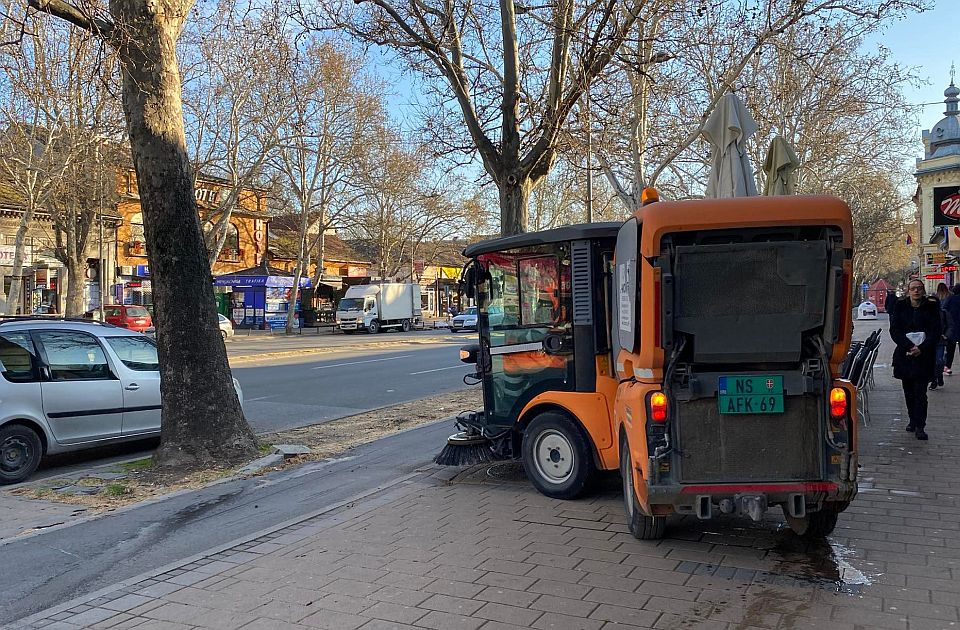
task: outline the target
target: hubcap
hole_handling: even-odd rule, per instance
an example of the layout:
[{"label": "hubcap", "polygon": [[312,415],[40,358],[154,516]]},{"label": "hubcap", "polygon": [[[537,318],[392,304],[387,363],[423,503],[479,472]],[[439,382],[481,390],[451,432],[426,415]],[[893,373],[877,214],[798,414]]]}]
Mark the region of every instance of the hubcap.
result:
[{"label": "hubcap", "polygon": [[4,471],[11,472],[15,472],[22,468],[29,461],[31,453],[30,446],[27,442],[18,437],[10,437],[0,445],[0,466]]},{"label": "hubcap", "polygon": [[572,446],[565,436],[557,430],[546,430],[537,437],[534,447],[535,460],[537,471],[541,477],[551,483],[558,484],[565,482],[572,475],[575,462],[575,458]]}]

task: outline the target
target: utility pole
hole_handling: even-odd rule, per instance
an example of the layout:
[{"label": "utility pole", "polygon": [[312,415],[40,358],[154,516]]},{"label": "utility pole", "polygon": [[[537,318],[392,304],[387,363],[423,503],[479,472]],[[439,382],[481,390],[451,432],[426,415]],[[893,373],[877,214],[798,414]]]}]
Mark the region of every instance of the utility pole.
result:
[{"label": "utility pole", "polygon": [[587,223],[592,223],[593,215],[593,188],[592,165],[592,127],[591,108],[590,83],[588,82],[586,86],[585,94],[586,110],[587,138],[587,154],[586,158],[587,178],[587,214],[586,219]]},{"label": "utility pole", "polygon": [[99,321],[104,321],[105,287],[105,281],[106,275],[105,271],[104,250],[103,242],[104,238],[103,219],[103,171],[101,162],[100,145],[98,140],[96,145],[98,177],[98,276]]}]

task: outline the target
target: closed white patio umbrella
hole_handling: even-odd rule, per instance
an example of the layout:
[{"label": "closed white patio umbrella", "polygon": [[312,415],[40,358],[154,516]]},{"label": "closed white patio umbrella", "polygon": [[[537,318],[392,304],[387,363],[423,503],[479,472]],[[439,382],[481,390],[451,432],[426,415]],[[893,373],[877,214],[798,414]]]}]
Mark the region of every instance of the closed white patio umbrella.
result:
[{"label": "closed white patio umbrella", "polygon": [[712,144],[711,170],[708,179],[705,197],[714,198],[723,198],[758,195],[753,170],[746,152],[746,140],[757,131],[756,123],[743,103],[734,93],[728,93],[723,99],[708,120],[701,134]]},{"label": "closed white patio umbrella", "polygon": [[778,135],[772,141],[767,153],[763,169],[766,176],[764,195],[768,196],[777,195],[792,195],[796,193],[797,181],[796,171],[800,164],[795,152],[787,141],[782,136]]}]

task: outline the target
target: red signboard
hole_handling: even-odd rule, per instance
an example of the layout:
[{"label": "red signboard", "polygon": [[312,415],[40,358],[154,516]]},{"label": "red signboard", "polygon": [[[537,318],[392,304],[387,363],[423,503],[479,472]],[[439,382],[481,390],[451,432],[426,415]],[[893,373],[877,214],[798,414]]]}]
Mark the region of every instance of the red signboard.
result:
[{"label": "red signboard", "polygon": [[925,273],[924,278],[928,280],[941,280],[945,279],[945,274],[943,273],[934,273],[932,274],[926,274]]}]

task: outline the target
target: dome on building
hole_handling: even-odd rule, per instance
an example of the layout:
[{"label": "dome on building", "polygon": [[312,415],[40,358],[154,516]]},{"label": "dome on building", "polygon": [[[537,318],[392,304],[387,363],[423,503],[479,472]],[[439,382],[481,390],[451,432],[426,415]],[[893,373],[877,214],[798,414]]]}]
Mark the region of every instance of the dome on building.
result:
[{"label": "dome on building", "polygon": [[930,159],[952,155],[960,155],[960,111],[958,111],[958,101],[960,101],[960,89],[955,86],[951,77],[951,83],[944,92],[946,108],[945,117],[930,130]]}]

